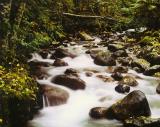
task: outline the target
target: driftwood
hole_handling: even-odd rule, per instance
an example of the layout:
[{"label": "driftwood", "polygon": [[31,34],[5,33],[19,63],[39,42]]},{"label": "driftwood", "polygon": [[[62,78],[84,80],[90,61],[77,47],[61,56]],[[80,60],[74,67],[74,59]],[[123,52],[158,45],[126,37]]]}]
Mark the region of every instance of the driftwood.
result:
[{"label": "driftwood", "polygon": [[111,21],[118,22],[116,20],[110,17],[99,16],[85,15],[81,15],[69,13],[63,13],[64,16],[72,18],[77,18],[90,19],[99,19]]}]

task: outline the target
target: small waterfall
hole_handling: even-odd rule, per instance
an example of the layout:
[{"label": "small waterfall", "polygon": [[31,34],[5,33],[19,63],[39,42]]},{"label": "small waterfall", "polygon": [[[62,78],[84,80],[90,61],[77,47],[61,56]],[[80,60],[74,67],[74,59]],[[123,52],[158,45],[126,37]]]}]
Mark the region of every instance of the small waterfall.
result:
[{"label": "small waterfall", "polygon": [[49,101],[47,96],[43,95],[43,108],[50,106]]}]

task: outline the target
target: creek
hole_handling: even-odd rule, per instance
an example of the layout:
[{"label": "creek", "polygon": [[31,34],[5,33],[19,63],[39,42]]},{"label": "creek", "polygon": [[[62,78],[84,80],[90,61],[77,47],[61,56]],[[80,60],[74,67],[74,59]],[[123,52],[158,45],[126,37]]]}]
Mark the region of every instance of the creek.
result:
[{"label": "creek", "polygon": [[[122,123],[116,120],[109,120],[105,119],[97,120],[90,118],[89,113],[90,109],[94,107],[109,107],[113,104],[127,95],[127,93],[123,94],[119,93],[115,91],[115,87],[118,82],[116,81],[105,81],[98,77],[98,75],[102,75],[107,77],[111,77],[112,72],[110,71],[115,67],[105,66],[100,66],[95,64],[90,54],[85,54],[88,48],[84,46],[85,41],[79,44],[63,48],[66,49],[71,53],[77,56],[73,58],[69,57],[62,58],[69,66],[55,67],[56,66],[43,67],[48,76],[42,79],[37,79],[37,82],[42,85],[45,84],[52,86],[55,86],[62,89],[66,90],[69,94],[69,98],[65,104],[54,106],[47,106],[50,105],[48,99],[45,103],[46,98],[43,97],[44,104],[43,108],[39,112],[34,118],[33,120],[29,121],[30,126],[35,127],[121,127]],[[160,118],[160,102],[159,100],[160,96],[156,92],[156,87],[159,82],[157,78],[146,76],[133,70],[129,69],[128,73],[124,73],[123,76],[127,75],[127,74],[135,76],[139,85],[135,87],[131,87],[130,92],[136,90],[140,90],[145,93],[150,106],[153,118]],[[76,69],[78,72],[79,78],[85,82],[86,86],[85,90],[71,90],[71,89],[61,85],[57,85],[56,83],[51,82],[52,78],[57,75],[64,74],[65,70],[71,68]],[[50,55],[44,60],[38,53],[34,53],[32,59],[29,61],[37,61],[51,63],[51,64],[56,60],[50,59]],[[107,50],[107,47],[98,46],[91,49],[93,50]],[[97,45],[102,41],[97,37],[94,41],[88,43],[93,43]],[[90,77],[85,74],[89,72],[93,74]]]}]

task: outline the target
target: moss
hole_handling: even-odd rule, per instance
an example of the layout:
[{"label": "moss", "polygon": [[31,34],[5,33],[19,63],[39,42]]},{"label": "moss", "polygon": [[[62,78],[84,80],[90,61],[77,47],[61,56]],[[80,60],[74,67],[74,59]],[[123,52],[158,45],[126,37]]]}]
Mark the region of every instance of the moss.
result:
[{"label": "moss", "polygon": [[160,78],[160,72],[158,72],[154,74],[154,76]]}]

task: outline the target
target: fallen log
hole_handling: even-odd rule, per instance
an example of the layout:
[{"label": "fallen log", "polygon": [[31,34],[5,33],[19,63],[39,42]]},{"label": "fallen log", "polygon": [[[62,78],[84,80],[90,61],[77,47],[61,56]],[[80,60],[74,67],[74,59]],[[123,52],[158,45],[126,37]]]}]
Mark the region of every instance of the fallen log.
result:
[{"label": "fallen log", "polygon": [[100,19],[112,21],[117,22],[117,20],[111,17],[106,16],[108,17],[104,16],[98,16],[94,15],[96,16],[90,15],[83,15],[68,13],[63,13],[63,15],[69,17],[74,18],[72,17],[77,18],[90,19]]}]

